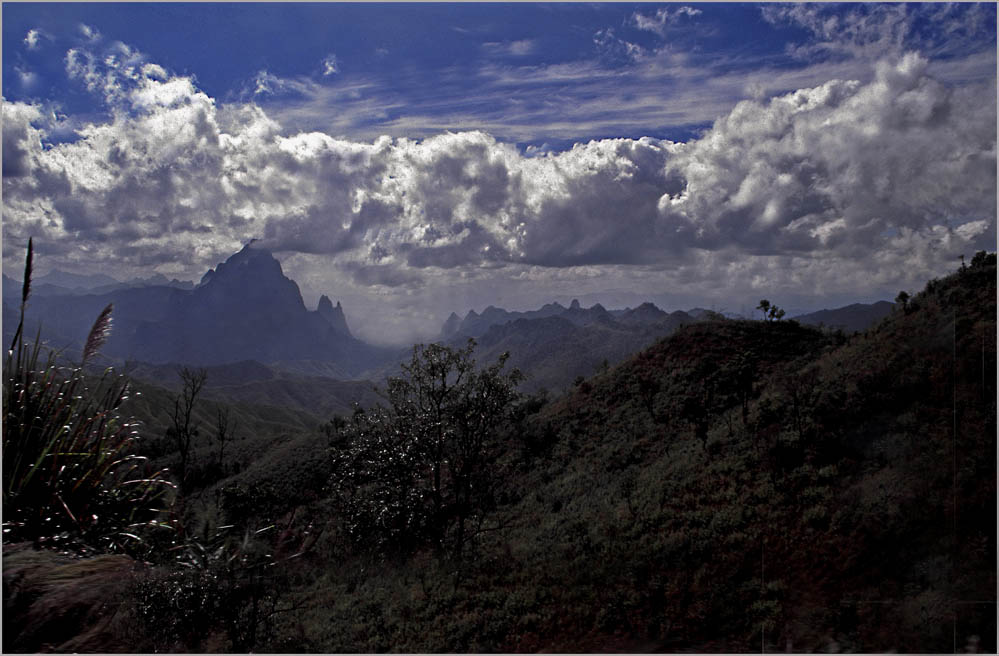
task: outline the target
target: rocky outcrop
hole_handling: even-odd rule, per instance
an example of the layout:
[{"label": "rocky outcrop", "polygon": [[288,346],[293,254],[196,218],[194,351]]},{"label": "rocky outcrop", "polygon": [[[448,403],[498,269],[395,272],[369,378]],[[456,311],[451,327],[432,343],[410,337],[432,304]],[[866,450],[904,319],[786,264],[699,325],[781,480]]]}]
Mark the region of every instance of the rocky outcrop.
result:
[{"label": "rocky outcrop", "polygon": [[317,313],[327,321],[334,329],[337,333],[348,337],[352,337],[340,302],[338,301],[335,308],[328,296],[322,295],[319,301],[317,309]]},{"label": "rocky outcrop", "polygon": [[206,273],[193,291],[163,286],[130,288],[100,295],[34,299],[29,309],[29,328],[34,329],[40,319],[48,339],[63,344],[81,343],[97,315],[109,303],[114,303],[114,329],[103,351],[106,355],[154,364],[173,363],[213,365],[252,360],[264,363],[311,360],[332,363],[352,377],[380,364],[387,357],[383,350],[352,337],[342,306],[324,297],[317,312],[306,308],[298,285],[283,273],[281,265],[270,251],[253,242]]}]

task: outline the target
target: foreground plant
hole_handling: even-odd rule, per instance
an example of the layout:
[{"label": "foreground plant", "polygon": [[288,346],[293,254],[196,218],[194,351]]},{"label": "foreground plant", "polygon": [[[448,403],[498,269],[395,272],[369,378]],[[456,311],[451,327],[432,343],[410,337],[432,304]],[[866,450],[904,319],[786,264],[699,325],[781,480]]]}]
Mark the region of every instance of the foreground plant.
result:
[{"label": "foreground plant", "polygon": [[128,382],[108,367],[94,384],[84,376],[84,365],[96,355],[110,333],[112,308],[109,304],[97,319],[88,336],[79,367],[58,365],[56,353],[41,346],[40,331],[32,344],[24,340],[24,313],[30,293],[33,248],[29,239],[18,327],[5,360],[3,380],[3,542],[30,540],[42,544],[130,552],[143,545],[143,536],[152,528],[169,526],[161,507],[171,486],[163,471],[148,473],[145,459],[134,454],[137,435],[134,425],[119,415],[119,408],[128,398]]}]

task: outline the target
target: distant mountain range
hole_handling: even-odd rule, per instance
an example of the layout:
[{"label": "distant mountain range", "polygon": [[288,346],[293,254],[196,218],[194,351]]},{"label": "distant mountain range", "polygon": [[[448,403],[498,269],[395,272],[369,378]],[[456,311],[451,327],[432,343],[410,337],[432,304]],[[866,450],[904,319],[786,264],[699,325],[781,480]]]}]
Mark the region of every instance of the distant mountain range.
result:
[{"label": "distant mountain range", "polygon": [[886,301],[879,301],[873,304],[864,304],[858,303],[835,309],[828,309],[793,317],[793,319],[801,323],[825,328],[833,330],[840,329],[846,332],[856,332],[865,330],[889,315],[894,307],[894,304]]},{"label": "distant mountain range", "polygon": [[[160,272],[146,278],[137,277],[126,281],[121,281],[103,274],[84,275],[67,272],[56,269],[47,274],[34,278],[32,282],[32,295],[37,296],[53,296],[103,294],[124,289],[161,286],[190,290],[194,288],[194,282],[169,279]],[[5,298],[12,298],[21,293],[22,282],[14,280],[3,274],[3,294]]]},{"label": "distant mountain range", "polygon": [[721,318],[721,315],[705,312],[696,317],[684,311],[665,312],[651,303],[645,303],[634,309],[608,310],[598,303],[588,308],[582,307],[578,300],[573,300],[568,308],[556,302],[531,311],[509,311],[491,306],[479,313],[470,310],[463,319],[452,313],[442,326],[441,341],[458,347],[473,337],[477,342],[476,359],[481,362],[493,362],[504,352],[510,353],[509,366],[519,368],[530,376],[523,386],[528,392],[544,388],[555,393],[568,388],[576,378],[590,376],[604,366],[614,365],[629,355],[674,332],[679,326],[708,318]]},{"label": "distant mountain range", "polygon": [[[280,264],[268,250],[250,244],[205,274],[198,286],[188,289],[167,285],[137,286],[101,292],[102,286],[84,294],[46,295],[33,290],[27,313],[28,335],[41,323],[45,339],[54,346],[80,347],[94,319],[109,302],[114,304],[114,329],[102,352],[111,357],[153,363],[180,362],[195,365],[211,365],[249,360],[271,363],[279,361],[312,361],[332,363],[344,378],[352,377],[391,358],[396,350],[374,347],[352,337],[341,305],[323,296],[316,311],[307,310],[296,282],[284,276]],[[20,283],[4,279],[4,333],[12,333],[16,324],[16,301],[20,296]],[[66,283],[81,281],[62,273],[54,279]],[[103,280],[86,279],[87,284],[100,284]]]},{"label": "distant mountain range", "polygon": [[[547,304],[537,310],[525,311],[510,311],[492,306],[487,307],[481,314],[471,309],[463,319],[453,312],[444,323],[441,330],[440,339],[446,341],[458,338],[475,338],[484,335],[492,328],[515,322],[522,319],[528,321],[553,317],[558,317],[577,327],[581,327],[596,323],[601,323],[608,326],[628,326],[649,325],[663,322],[678,312],[671,314],[660,309],[652,303],[646,302],[634,309],[628,308],[616,310],[608,310],[598,303],[588,308],[583,308],[577,300],[573,300],[568,308],[556,302]],[[721,319],[721,315],[700,308],[687,312],[678,311],[687,321],[712,317]]]},{"label": "distant mountain range", "polygon": [[[284,275],[280,264],[268,250],[251,243],[205,274],[197,286],[158,275],[121,282],[102,275],[83,276],[56,270],[33,281],[27,316],[27,334],[33,335],[40,324],[46,342],[69,353],[80,350],[93,321],[108,303],[114,304],[113,331],[102,353],[115,360],[147,363],[150,374],[169,362],[205,366],[253,361],[269,377],[259,380],[253,375],[242,382],[273,390],[268,378],[291,376],[297,379],[369,379],[377,381],[398,373],[398,363],[408,361],[410,349],[375,347],[352,336],[342,304],[322,295],[315,310],[306,309],[298,285]],[[588,376],[669,335],[684,324],[725,318],[704,308],[667,312],[648,302],[633,308],[608,310],[598,303],[586,309],[575,299],[566,307],[556,302],[528,311],[511,311],[491,306],[479,313],[470,310],[463,319],[453,312],[442,325],[439,341],[461,347],[470,337],[478,340],[477,361],[490,363],[506,351],[511,354],[510,365],[530,374],[525,390],[544,388],[557,392],[569,387],[578,376]],[[864,330],[891,312],[892,303],[882,302],[869,305],[859,304],[794,317],[801,323],[848,331]],[[3,334],[9,339],[16,326],[21,283],[3,275]],[[266,396],[263,391],[250,393],[244,388],[238,398]]]},{"label": "distant mountain range", "polygon": [[[704,308],[667,312],[648,302],[633,309],[608,310],[598,303],[587,309],[574,299],[568,308],[556,302],[547,304],[536,310],[512,311],[490,306],[480,313],[470,310],[463,319],[453,312],[442,325],[440,340],[458,347],[472,337],[478,342],[476,357],[481,362],[492,362],[504,352],[510,352],[509,365],[527,372],[530,377],[523,387],[531,391],[545,388],[553,392],[563,391],[579,376],[588,377],[605,365],[614,365],[634,353],[673,333],[682,325],[702,321],[732,318]],[[858,304],[794,317],[800,323],[853,332],[866,329],[890,313],[893,303],[881,302],[870,305]]]}]

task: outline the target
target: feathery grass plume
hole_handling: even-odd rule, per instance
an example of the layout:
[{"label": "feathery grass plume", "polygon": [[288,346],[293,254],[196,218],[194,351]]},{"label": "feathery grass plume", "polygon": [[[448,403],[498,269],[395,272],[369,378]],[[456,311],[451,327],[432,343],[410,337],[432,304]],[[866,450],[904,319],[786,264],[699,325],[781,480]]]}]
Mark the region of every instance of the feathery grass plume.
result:
[{"label": "feathery grass plume", "polygon": [[100,314],[94,323],[88,335],[84,348],[81,366],[97,354],[110,335],[112,326],[112,320],[113,304],[109,303]]},{"label": "feathery grass plume", "polygon": [[[25,342],[21,326],[7,355],[3,372],[2,419],[3,541],[32,540],[38,544],[135,551],[149,548],[139,538],[153,528],[166,526],[160,506],[172,484],[165,478],[166,471],[149,472],[145,459],[135,454],[136,426],[119,414],[119,408],[128,397],[127,380],[108,368],[96,383],[85,379],[82,368],[68,369],[59,365],[55,352],[42,353],[40,331],[33,344]],[[87,347],[97,350],[106,335],[111,309],[109,305],[95,323]],[[26,282],[30,279],[31,248],[29,244]]]},{"label": "feathery grass plume", "polygon": [[9,350],[12,352],[23,332],[24,316],[27,301],[30,294],[30,286],[33,263],[33,238],[29,237],[23,281],[19,323],[17,328]]},{"label": "feathery grass plume", "polygon": [[33,263],[33,238],[29,238],[23,282],[22,293],[22,307],[25,305],[30,294],[30,285]]}]

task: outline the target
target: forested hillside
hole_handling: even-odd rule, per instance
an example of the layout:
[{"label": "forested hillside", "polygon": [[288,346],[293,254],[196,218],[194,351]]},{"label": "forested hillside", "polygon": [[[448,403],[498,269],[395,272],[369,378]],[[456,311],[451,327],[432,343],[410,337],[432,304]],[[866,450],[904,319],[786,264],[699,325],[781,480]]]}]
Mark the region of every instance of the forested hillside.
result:
[{"label": "forested hillside", "polygon": [[[39,559],[69,568],[54,552],[44,557],[23,544],[53,545],[44,527],[8,526],[8,511],[26,499],[4,492],[4,649],[110,649],[142,651],[446,652],[505,651],[866,651],[939,652],[996,650],[996,256],[981,252],[965,267],[897,303],[890,315],[870,330],[846,337],[787,321],[708,320],[689,324],[615,367],[577,382],[563,397],[524,396],[516,391],[521,377],[503,358],[477,358],[475,347],[422,346],[389,384],[380,407],[332,416],[322,427],[310,425],[310,415],[288,410],[286,425],[264,425],[279,412],[219,403],[194,394],[196,434],[185,466],[172,445],[185,429],[177,417],[191,387],[147,391],[138,408],[151,432],[135,444],[176,486],[154,507],[168,509],[155,525],[121,523],[100,531],[63,521],[63,552],[121,552],[133,559],[127,582],[112,590],[115,603],[102,609],[84,599],[77,614],[52,613],[52,582],[42,577]],[[8,362],[4,400],[4,474],[8,482],[8,433],[16,415]],[[222,416],[239,422],[227,459],[219,453]],[[79,629],[57,641],[39,628],[56,621]]]}]

